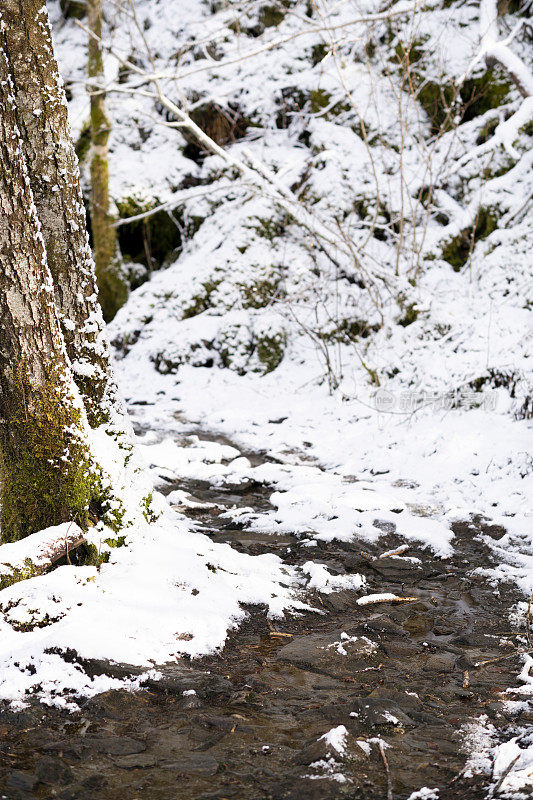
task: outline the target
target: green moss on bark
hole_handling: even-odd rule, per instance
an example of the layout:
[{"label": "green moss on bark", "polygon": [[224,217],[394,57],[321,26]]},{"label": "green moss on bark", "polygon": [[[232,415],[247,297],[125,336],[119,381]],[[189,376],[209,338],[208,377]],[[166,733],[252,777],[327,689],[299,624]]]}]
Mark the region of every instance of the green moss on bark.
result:
[{"label": "green moss on bark", "polygon": [[66,390],[59,370],[54,370],[55,374],[38,390],[30,386],[27,377],[20,374],[17,380],[19,402],[11,405],[8,424],[0,425],[1,527],[3,542],[15,541],[41,529],[75,519],[82,528],[90,522],[89,505],[100,493],[99,473],[92,464],[87,446],[81,435],[81,413]]}]

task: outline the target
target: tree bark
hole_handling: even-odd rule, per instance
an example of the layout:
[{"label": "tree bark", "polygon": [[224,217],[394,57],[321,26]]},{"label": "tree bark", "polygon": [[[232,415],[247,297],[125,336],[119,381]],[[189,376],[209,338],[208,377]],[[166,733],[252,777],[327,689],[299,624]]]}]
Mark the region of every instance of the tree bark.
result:
[{"label": "tree bark", "polygon": [[88,69],[90,100],[91,155],[90,162],[91,204],[90,208],[96,275],[99,291],[100,302],[105,320],[110,321],[126,300],[128,292],[127,286],[120,272],[117,234],[114,225],[115,220],[110,212],[108,155],[108,143],[110,132],[110,122],[107,116],[103,59],[101,46],[102,24],[101,0],[87,0],[87,13],[89,29],[93,35],[89,36],[88,51]]},{"label": "tree bark", "polygon": [[94,264],[88,238],[84,207],[80,189],[78,166],[68,122],[65,94],[53,50],[49,20],[44,0],[1,0],[2,17],[5,23],[5,45],[13,79],[17,117],[37,213],[41,224],[61,327],[76,383],[83,398],[89,422],[93,427],[110,419],[112,407],[118,403],[118,395],[109,365],[109,351],[100,307],[98,303]]},{"label": "tree bark", "polygon": [[83,525],[87,520],[89,505],[97,490],[98,473],[91,461],[86,436],[87,424],[82,402],[74,382],[54,300],[54,290],[19,133],[6,45],[4,19],[0,10],[0,193],[0,382],[1,528],[3,541],[14,541],[48,526],[75,519]]}]

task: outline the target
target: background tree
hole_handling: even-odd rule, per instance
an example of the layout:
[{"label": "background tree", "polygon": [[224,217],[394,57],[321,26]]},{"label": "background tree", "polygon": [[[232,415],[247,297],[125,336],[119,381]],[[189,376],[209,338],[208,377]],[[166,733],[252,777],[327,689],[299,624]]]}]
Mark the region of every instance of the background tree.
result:
[{"label": "background tree", "polygon": [[90,100],[90,126],[91,142],[90,175],[91,193],[90,208],[95,262],[100,302],[105,320],[110,321],[127,299],[128,289],[120,270],[117,234],[114,225],[115,220],[110,210],[108,153],[108,143],[110,132],[110,124],[106,111],[105,81],[101,43],[102,27],[102,13],[101,0],[87,0],[87,14],[90,33],[88,47],[88,69]]}]

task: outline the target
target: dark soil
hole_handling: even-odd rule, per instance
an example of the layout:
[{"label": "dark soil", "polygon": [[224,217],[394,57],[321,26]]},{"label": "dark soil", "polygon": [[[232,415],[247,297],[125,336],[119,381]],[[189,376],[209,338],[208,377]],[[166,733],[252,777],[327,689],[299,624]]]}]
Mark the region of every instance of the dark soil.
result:
[{"label": "dark soil", "polygon": [[[375,546],[364,542],[318,544],[315,548],[301,547],[296,537],[259,534],[225,527],[215,512],[194,513],[212,538],[249,553],[276,552],[290,564],[319,559],[333,572],[360,572],[367,577],[367,592],[392,592],[417,599],[405,603],[358,606],[356,591],[312,595],[307,599],[320,613],[308,612],[270,625],[262,608],[250,608],[248,621],[230,635],[222,653],[202,660],[166,665],[163,679],[134,694],[115,690],[82,703],[81,711],[71,714],[33,703],[24,712],[0,711],[0,793],[10,800],[59,797],[65,800],[135,800],[257,800],[404,799],[420,787],[439,788],[439,800],[486,798],[491,775],[463,775],[467,756],[460,728],[485,714],[504,739],[528,714],[518,719],[502,708],[501,693],[514,683],[519,657],[500,660],[519,646],[520,638],[510,630],[509,610],[519,598],[512,586],[495,588],[471,570],[492,565],[490,551],[478,534],[502,535],[473,521],[455,525],[455,556],[437,561],[428,550],[412,547],[404,555],[419,557],[420,563],[381,554],[404,543],[389,530]],[[196,482],[183,487],[204,500],[267,508],[269,489],[256,484],[219,488]],[[340,724],[349,731],[346,751],[341,757],[319,737]],[[136,671],[93,661],[84,665],[88,671],[128,675]]]}]

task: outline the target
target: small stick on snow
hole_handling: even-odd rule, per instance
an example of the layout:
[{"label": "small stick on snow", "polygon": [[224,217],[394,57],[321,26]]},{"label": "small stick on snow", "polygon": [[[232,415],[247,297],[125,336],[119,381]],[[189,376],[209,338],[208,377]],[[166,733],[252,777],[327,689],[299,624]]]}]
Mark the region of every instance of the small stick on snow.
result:
[{"label": "small stick on snow", "polygon": [[393,603],[395,604],[407,602],[415,602],[419,598],[410,596],[408,597],[403,597],[388,593],[384,593],[382,594],[373,594],[361,597],[356,600],[358,605],[363,605],[381,603]]},{"label": "small stick on snow", "polygon": [[489,797],[495,796],[493,795],[498,792],[502,785],[504,781],[511,771],[513,767],[520,757],[521,753],[519,753],[508,765],[502,773],[497,783],[494,787],[489,793]]},{"label": "small stick on snow", "polygon": [[383,553],[377,557],[378,560],[384,558],[391,556],[399,555],[405,552],[409,549],[409,544],[404,544],[396,549],[387,551]]}]

